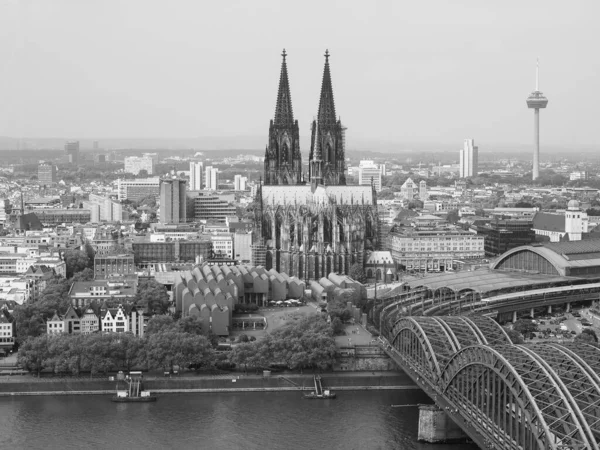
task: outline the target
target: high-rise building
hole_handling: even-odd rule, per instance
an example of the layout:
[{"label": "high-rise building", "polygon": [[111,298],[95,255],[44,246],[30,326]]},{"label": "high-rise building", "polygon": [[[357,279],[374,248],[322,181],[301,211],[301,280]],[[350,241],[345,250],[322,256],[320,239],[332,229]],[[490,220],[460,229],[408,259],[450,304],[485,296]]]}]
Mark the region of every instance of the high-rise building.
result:
[{"label": "high-rise building", "polygon": [[135,175],[138,175],[140,171],[145,170],[149,176],[154,173],[154,158],[145,156],[141,157],[132,156],[130,157],[124,157],[124,171],[127,173],[131,173]]},{"label": "high-rise building", "polygon": [[195,162],[191,161],[190,164],[190,191],[198,191],[202,189],[203,185],[203,162]]},{"label": "high-rise building", "polygon": [[41,185],[50,185],[56,182],[56,167],[54,164],[41,162],[38,166],[38,183]]},{"label": "high-rise building", "polygon": [[265,185],[296,185],[302,183],[302,166],[299,142],[299,133],[298,120],[294,121],[292,104],[287,69],[286,59],[287,55],[284,48],[282,55],[283,58],[281,68],[279,85],[274,119],[270,121],[268,143],[265,154],[264,163]]},{"label": "high-rise building", "polygon": [[372,160],[361,160],[358,167],[359,176],[358,185],[369,185],[373,184],[374,187],[377,192],[381,191],[382,187],[382,175],[381,168],[375,164]]},{"label": "high-rise building", "polygon": [[213,168],[213,166],[206,166],[204,170],[205,170],[204,179],[204,188],[207,190],[211,189],[209,188],[210,184],[211,172]]},{"label": "high-rise building", "polygon": [[474,139],[465,139],[463,148],[460,152],[460,166],[459,177],[464,178],[477,176],[478,172],[478,147],[474,145]]},{"label": "high-rise building", "polygon": [[67,161],[70,163],[75,164],[79,162],[79,156],[80,146],[79,141],[70,141],[65,144],[65,152],[67,156]]},{"label": "high-rise building", "polygon": [[241,175],[235,175],[234,180],[234,190],[237,191],[246,191],[246,187],[247,177],[245,177]]},{"label": "high-rise building", "polygon": [[218,190],[219,182],[219,170],[216,168],[211,166],[207,166],[205,172],[206,179],[205,180],[205,189],[214,191]]},{"label": "high-rise building", "polygon": [[175,178],[166,178],[160,180],[160,222],[164,224],[171,223],[180,223],[186,221],[186,208],[187,204],[186,191],[186,180]]},{"label": "high-rise building", "polygon": [[535,91],[533,91],[527,99],[527,105],[529,109],[534,109],[534,149],[533,158],[532,179],[535,180],[539,177],[539,148],[540,144],[539,133],[539,110],[547,107],[548,100],[539,89],[539,60],[536,66],[536,86]]}]

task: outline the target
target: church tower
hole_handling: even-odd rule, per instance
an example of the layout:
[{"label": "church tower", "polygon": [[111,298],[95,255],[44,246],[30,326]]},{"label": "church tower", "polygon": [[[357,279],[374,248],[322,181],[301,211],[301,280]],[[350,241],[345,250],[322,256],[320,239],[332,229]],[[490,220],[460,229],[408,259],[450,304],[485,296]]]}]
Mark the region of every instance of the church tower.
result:
[{"label": "church tower", "polygon": [[329,62],[330,55],[327,49],[325,56],[325,62],[318,113],[312,125],[310,159],[309,164],[309,177],[311,184],[346,185],[345,170],[344,127],[336,117]]},{"label": "church tower", "polygon": [[299,133],[298,120],[294,121],[286,61],[287,55],[284,48],[282,55],[282,62],[279,86],[274,120],[270,120],[268,144],[266,148],[264,163],[265,185],[279,185],[286,184],[290,185],[301,184],[302,180],[302,166],[299,143]]}]

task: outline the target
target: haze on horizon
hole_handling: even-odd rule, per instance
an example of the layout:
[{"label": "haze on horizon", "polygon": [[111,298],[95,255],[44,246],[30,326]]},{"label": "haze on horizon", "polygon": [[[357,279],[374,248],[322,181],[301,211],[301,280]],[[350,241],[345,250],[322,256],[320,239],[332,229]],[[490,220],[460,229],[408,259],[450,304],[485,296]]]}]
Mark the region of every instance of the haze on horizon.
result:
[{"label": "haze on horizon", "polygon": [[286,47],[294,115],[300,125],[302,155],[308,155],[309,123],[317,112],[325,49],[329,50],[337,113],[348,128],[348,146],[353,142],[441,143],[459,148],[464,138],[473,137],[482,151],[500,143],[531,144],[533,136],[533,113],[524,102],[535,86],[535,60],[539,55],[541,66],[540,90],[549,98],[548,108],[540,113],[542,146],[600,146],[596,105],[600,103],[600,60],[596,53],[600,35],[596,22],[600,7],[594,0],[557,1],[549,0],[479,2],[475,0],[415,2],[381,1],[374,2],[338,1],[279,2],[262,0],[218,2],[135,0],[100,0],[83,2],[75,0],[0,0],[0,136],[28,138],[100,139],[107,138],[186,138],[251,136],[252,147],[260,136],[266,145],[269,120],[273,117],[280,69],[282,47]]}]

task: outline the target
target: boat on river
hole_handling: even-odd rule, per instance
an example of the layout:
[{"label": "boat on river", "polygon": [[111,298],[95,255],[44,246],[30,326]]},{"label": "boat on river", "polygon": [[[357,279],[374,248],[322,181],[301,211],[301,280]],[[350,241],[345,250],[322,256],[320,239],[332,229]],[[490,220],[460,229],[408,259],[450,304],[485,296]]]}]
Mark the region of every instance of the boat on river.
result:
[{"label": "boat on river", "polygon": [[[116,395],[111,398],[112,402],[127,403],[137,403],[154,402],[157,400],[157,396],[148,391],[144,390],[143,385],[143,377],[141,372],[130,372],[129,376],[123,376],[123,374],[119,373],[118,378]],[[126,383],[127,389],[119,389],[119,384],[122,380]]]},{"label": "boat on river", "polygon": [[322,380],[320,375],[314,375],[314,382],[315,390],[304,394],[302,398],[309,399],[336,399],[336,394],[328,389],[324,389],[322,384]]}]

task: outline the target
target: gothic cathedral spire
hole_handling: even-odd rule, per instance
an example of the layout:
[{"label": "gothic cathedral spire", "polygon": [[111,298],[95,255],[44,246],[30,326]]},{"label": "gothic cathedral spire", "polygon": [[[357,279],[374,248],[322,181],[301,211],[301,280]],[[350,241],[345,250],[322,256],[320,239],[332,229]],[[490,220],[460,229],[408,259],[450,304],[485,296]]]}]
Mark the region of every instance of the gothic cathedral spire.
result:
[{"label": "gothic cathedral spire", "polygon": [[344,137],[345,128],[341,125],[341,121],[336,119],[336,115],[329,62],[330,55],[327,49],[325,56],[325,64],[322,81],[321,92],[317,117],[313,122],[312,127],[311,145],[309,167],[309,176],[312,184],[341,185],[346,185],[345,172],[345,160]]},{"label": "gothic cathedral spire", "polygon": [[284,48],[282,55],[282,61],[279,85],[274,120],[270,120],[269,133],[269,141],[266,149],[264,162],[265,168],[265,185],[302,184],[302,167],[299,143],[299,133],[298,120],[294,121],[286,60],[287,54]]}]

